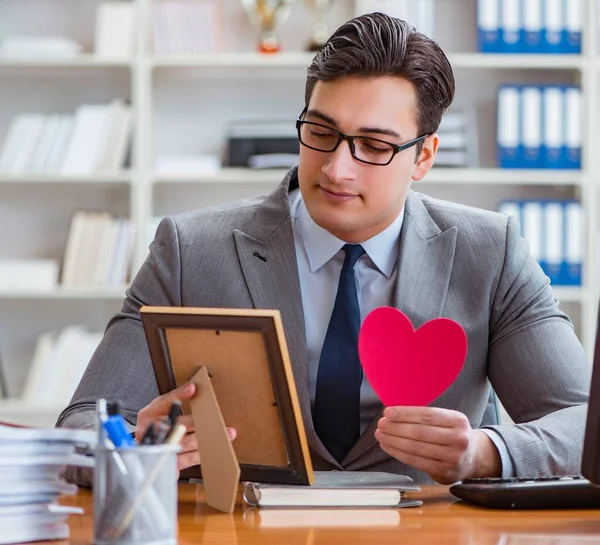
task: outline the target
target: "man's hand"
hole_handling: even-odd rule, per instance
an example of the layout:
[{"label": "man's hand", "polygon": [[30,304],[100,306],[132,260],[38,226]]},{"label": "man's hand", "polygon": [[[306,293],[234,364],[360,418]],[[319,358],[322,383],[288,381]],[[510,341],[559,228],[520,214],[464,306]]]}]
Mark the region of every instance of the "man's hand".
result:
[{"label": "man's hand", "polygon": [[[140,442],[143,435],[150,424],[167,417],[173,402],[177,400],[182,401],[192,399],[196,392],[196,386],[191,382],[154,399],[151,403],[139,411],[137,421],[137,425],[135,433],[136,441]],[[194,428],[193,421],[191,415],[183,415],[177,418],[178,423],[185,425],[187,430],[185,435],[180,444],[182,449],[178,454],[177,462],[179,471],[195,465],[199,465],[200,460]],[[232,428],[227,428],[228,434],[231,440],[235,439],[236,435],[236,430]]]},{"label": "man's hand", "polygon": [[428,407],[407,407],[400,406],[386,408],[383,416],[379,421],[375,436],[384,451],[398,460],[416,469],[424,471],[440,484],[449,484],[470,477],[496,477],[501,475],[501,462],[497,449],[489,437],[482,431],[472,429],[466,416],[458,411]]}]

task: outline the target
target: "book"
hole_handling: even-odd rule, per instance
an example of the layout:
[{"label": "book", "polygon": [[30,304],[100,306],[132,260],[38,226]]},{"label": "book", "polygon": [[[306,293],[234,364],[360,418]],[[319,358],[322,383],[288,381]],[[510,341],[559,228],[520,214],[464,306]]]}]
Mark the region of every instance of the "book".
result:
[{"label": "book", "polygon": [[95,33],[95,53],[99,58],[108,59],[118,59],[125,60],[130,58],[134,51],[134,42],[136,15],[134,2],[112,1],[102,1],[97,7]]},{"label": "book", "polygon": [[381,472],[362,472],[316,471],[314,485],[308,486],[267,484],[251,482],[244,484],[243,497],[246,503],[254,507],[410,507],[423,505],[420,500],[407,500],[404,495],[406,491],[417,491],[421,489],[407,476]]},{"label": "book", "polygon": [[282,508],[260,509],[253,506],[244,510],[243,521],[245,526],[252,529],[277,528],[283,529],[296,528],[361,528],[394,527],[400,524],[400,514],[397,509],[381,508],[349,508],[339,509],[335,508],[307,509],[300,508],[296,509]]}]

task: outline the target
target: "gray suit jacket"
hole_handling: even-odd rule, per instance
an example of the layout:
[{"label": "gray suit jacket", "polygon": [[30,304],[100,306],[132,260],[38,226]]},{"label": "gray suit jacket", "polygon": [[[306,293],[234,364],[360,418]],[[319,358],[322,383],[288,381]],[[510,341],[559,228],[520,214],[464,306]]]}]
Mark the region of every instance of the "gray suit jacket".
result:
[{"label": "gray suit jacket", "polygon": [[[436,200],[411,191],[406,202],[398,262],[399,271],[393,304],[409,316],[416,328],[432,318],[444,316],[459,321],[468,335],[468,355],[464,368],[452,386],[431,405],[464,412],[473,427],[479,427],[491,384],[516,425],[493,426],[505,441],[518,476],[579,473],[591,367],[566,315],[559,311],[544,273],[530,255],[514,218]],[[137,412],[158,394],[139,313],[141,305],[280,309],[315,469],[341,469],[314,432],[310,410],[304,321],[287,192],[298,185],[295,167],[272,194],[203,211],[195,211],[162,220],[148,257],[128,291],[121,311],[111,319],[101,344],[92,359],[71,402],[58,419],[58,426],[93,427],[96,397],[124,400],[127,420],[134,425]],[[391,458],[380,449],[374,437],[376,418],[344,459],[341,466],[347,470],[379,470],[407,474],[419,482],[429,482],[429,477]],[[79,483],[86,484],[86,476],[79,474]],[[268,260],[257,259],[256,252]]]}]

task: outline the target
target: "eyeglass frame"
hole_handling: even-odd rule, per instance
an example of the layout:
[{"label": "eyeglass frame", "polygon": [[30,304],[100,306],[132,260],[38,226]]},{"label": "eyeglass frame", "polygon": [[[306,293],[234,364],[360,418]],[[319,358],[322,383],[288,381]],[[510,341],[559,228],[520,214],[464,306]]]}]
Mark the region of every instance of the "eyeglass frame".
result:
[{"label": "eyeglass frame", "polygon": [[[325,153],[332,153],[337,150],[342,141],[348,142],[349,147],[352,157],[357,161],[366,164],[377,166],[386,166],[390,164],[398,153],[414,146],[433,133],[427,133],[402,144],[396,144],[380,139],[367,136],[357,135],[347,135],[332,127],[319,123],[307,121],[301,117],[307,113],[307,108],[305,108],[296,120],[296,126],[298,134],[298,139],[301,145],[318,152]],[[357,138],[370,140],[388,145],[392,148],[392,155],[387,163],[375,163],[363,160],[357,157],[354,142]],[[335,132],[338,136],[338,140],[334,147],[330,150],[322,150],[308,145],[302,141],[301,132],[302,125],[312,125],[324,128]]]}]

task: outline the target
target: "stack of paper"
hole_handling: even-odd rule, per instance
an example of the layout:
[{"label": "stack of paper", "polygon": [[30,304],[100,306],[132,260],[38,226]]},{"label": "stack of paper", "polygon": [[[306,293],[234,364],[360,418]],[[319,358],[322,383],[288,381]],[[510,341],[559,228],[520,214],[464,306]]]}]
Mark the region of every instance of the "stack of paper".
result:
[{"label": "stack of paper", "polygon": [[457,167],[476,166],[477,151],[475,147],[477,142],[477,138],[469,137],[468,132],[469,126],[475,126],[468,118],[465,112],[456,111],[447,114],[443,117],[437,132],[439,136],[439,148],[436,155],[435,166],[448,167]]},{"label": "stack of paper", "polygon": [[75,57],[82,53],[82,49],[81,45],[67,38],[61,36],[51,37],[13,35],[15,36],[8,36],[0,42],[0,57],[29,58],[70,58]]},{"label": "stack of paper", "polygon": [[89,448],[95,445],[96,433],[91,431],[64,429],[35,429],[14,427],[0,424],[0,544],[68,538],[70,531],[65,519],[71,514],[81,514],[83,509],[58,505],[55,500],[62,494],[76,494],[77,487],[64,482],[58,477],[66,465],[93,467],[93,458],[76,453],[77,447]]}]

